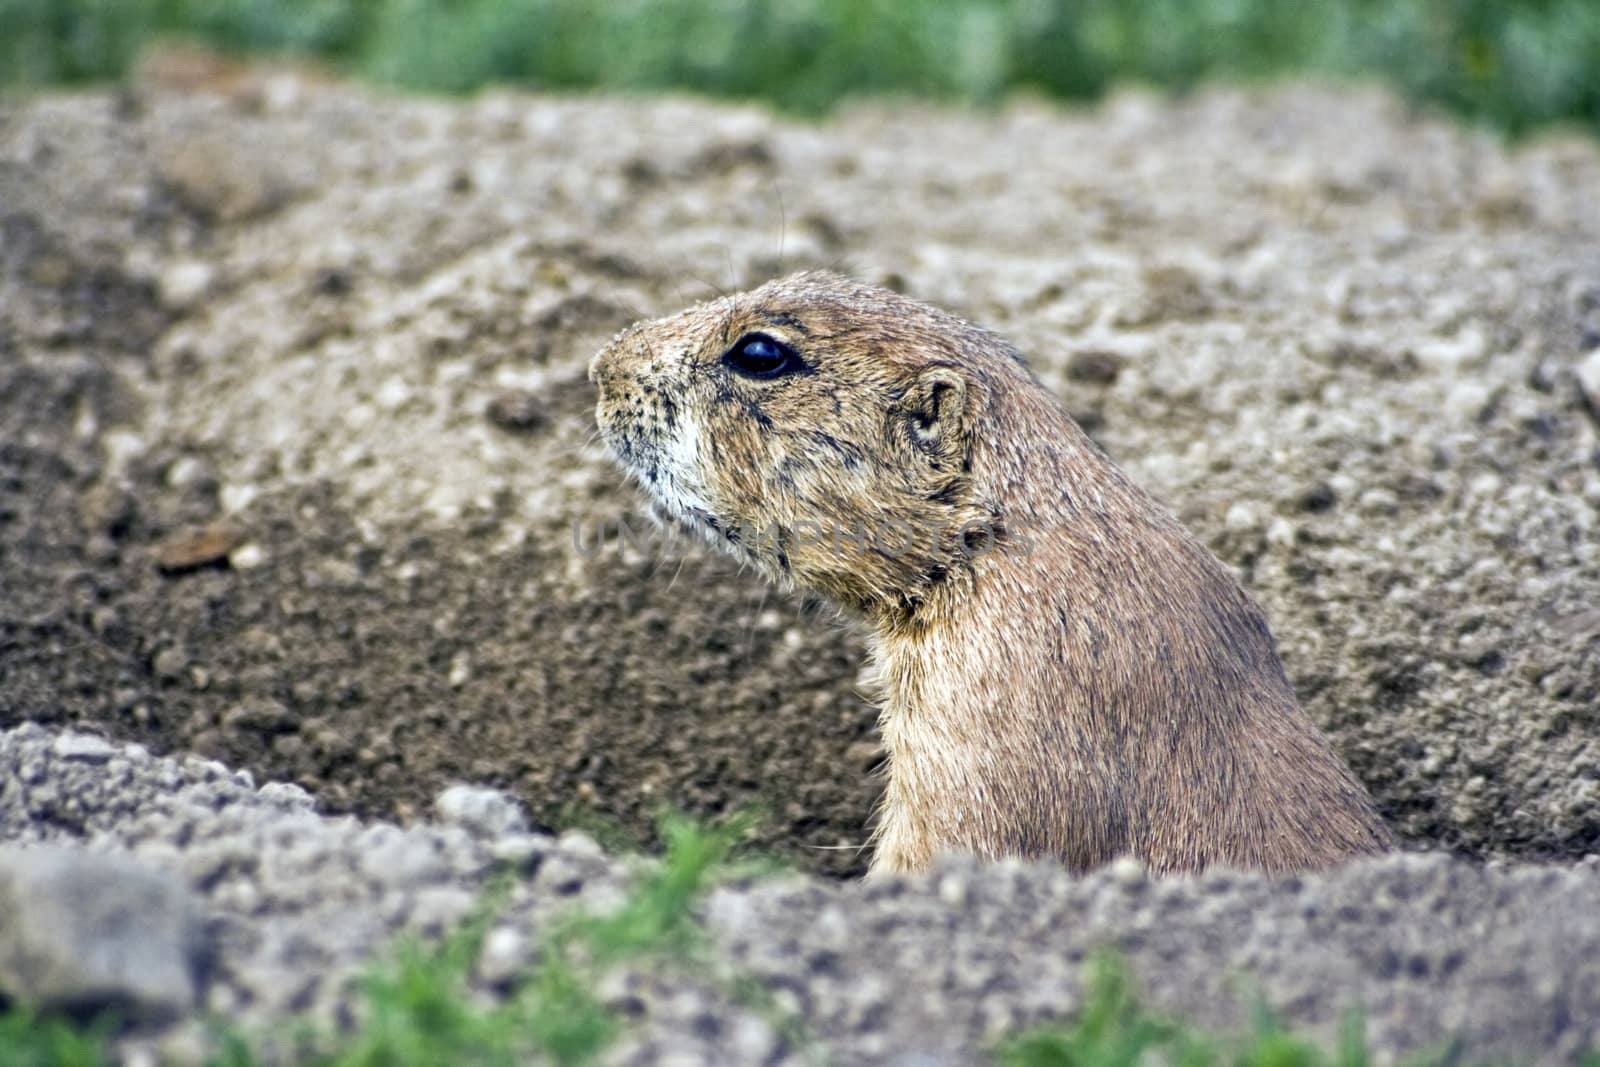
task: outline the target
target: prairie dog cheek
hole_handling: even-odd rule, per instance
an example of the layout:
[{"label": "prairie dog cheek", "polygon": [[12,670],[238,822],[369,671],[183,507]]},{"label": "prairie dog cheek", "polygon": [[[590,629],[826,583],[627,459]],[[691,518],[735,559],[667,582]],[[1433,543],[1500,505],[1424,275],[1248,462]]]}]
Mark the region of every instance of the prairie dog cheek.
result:
[{"label": "prairie dog cheek", "polygon": [[661,438],[660,449],[662,478],[653,488],[664,504],[682,513],[716,513],[707,484],[703,430],[698,417],[688,405],[680,405],[675,412],[674,426]]}]

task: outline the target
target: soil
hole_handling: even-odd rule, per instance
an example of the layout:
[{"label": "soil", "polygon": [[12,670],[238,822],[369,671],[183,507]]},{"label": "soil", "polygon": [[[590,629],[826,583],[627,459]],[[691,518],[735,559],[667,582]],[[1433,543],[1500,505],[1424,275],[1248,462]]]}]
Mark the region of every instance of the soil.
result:
[{"label": "soil", "polygon": [[1232,565],[1266,608],[1297,690],[1409,847],[1508,860],[1575,860],[1600,850],[1600,426],[1574,370],[1600,343],[1600,150],[1581,137],[1553,135],[1513,148],[1363,89],[1216,90],[1173,102],[1130,92],[1082,113],[1022,101],[992,113],[861,106],[815,126],[685,99],[542,98],[494,92],[464,103],[388,97],[290,72],[262,70],[185,93],[158,83],[6,103],[0,113],[0,723],[72,724],[162,752],[197,753],[310,791],[323,811],[411,821],[452,781],[510,789],[541,828],[590,826],[647,844],[661,808],[705,815],[754,805],[766,812],[760,843],[814,873],[859,874],[879,759],[872,708],[857,692],[861,637],[823,608],[775,593],[728,561],[650,531],[637,497],[596,446],[586,362],[603,341],[632,320],[805,266],[833,266],[946,306],[1010,336],[1097,438]]}]

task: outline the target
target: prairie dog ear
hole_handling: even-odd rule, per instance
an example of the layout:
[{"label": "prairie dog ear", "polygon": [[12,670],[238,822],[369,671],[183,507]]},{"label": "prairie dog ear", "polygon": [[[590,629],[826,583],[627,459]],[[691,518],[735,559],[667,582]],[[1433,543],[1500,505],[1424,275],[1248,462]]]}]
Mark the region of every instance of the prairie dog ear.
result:
[{"label": "prairie dog ear", "polygon": [[935,364],[920,371],[905,393],[904,403],[910,437],[920,446],[932,452],[948,454],[965,453],[965,445],[973,420],[976,399],[966,377],[955,367],[947,364]]}]

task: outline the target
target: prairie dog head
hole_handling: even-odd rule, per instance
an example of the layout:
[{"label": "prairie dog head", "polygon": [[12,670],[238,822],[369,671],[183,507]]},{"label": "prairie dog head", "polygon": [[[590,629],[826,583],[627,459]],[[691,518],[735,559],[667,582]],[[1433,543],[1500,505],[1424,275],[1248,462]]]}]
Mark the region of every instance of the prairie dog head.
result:
[{"label": "prairie dog head", "polygon": [[750,562],[778,582],[810,589],[858,611],[912,609],[931,586],[958,577],[977,549],[993,541],[999,516],[981,472],[987,453],[983,426],[994,417],[998,394],[1017,380],[1034,384],[1012,351],[995,337],[946,313],[903,296],[826,273],[810,271],[628,328],[597,355],[589,372],[598,389],[597,421],[612,452],[671,519]]}]

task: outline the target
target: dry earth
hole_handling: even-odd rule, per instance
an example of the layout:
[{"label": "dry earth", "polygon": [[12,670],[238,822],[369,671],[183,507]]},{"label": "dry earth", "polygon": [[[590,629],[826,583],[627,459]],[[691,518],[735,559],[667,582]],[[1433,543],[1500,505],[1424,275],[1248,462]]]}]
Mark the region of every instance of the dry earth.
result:
[{"label": "dry earth", "polygon": [[856,874],[875,788],[874,711],[855,692],[863,645],[848,627],[692,546],[619,537],[619,521],[646,535],[635,497],[594,445],[587,358],[631,320],[803,266],[836,266],[952,308],[1011,337],[1097,438],[1237,570],[1268,611],[1295,686],[1410,847],[1509,861],[1576,861],[1600,848],[1600,149],[1582,138],[1551,136],[1514,149],[1367,91],[1212,92],[1174,103],[1128,93],[1089,113],[1022,103],[993,114],[865,107],[816,126],[690,101],[487,96],[466,104],[397,99],[287,73],[247,72],[187,94],[151,81],[123,91],[10,102],[0,109],[0,723],[71,724],[162,752],[197,753],[310,791],[324,812],[410,821],[451,781],[515,792],[538,827],[591,826],[640,842],[662,805],[702,815],[755,804],[768,813],[761,843],[815,873]]}]

